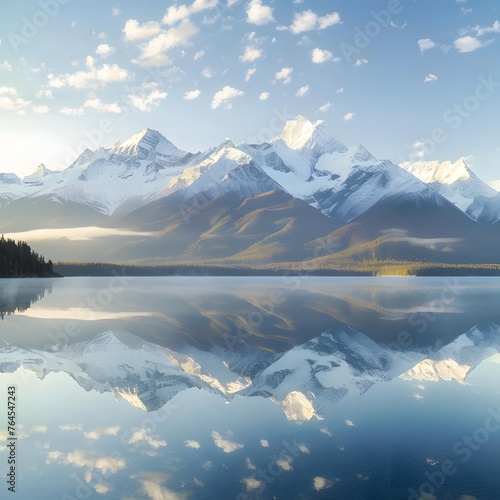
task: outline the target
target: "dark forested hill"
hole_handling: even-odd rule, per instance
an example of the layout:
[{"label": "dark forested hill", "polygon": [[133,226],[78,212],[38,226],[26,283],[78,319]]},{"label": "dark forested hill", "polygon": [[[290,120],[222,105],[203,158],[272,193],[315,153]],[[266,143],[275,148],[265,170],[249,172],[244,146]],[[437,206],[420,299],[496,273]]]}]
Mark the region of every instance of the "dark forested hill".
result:
[{"label": "dark forested hill", "polygon": [[7,239],[2,235],[0,239],[0,278],[17,277],[43,277],[56,276],[52,268],[52,261],[45,262],[45,258],[33,251],[27,243],[23,242],[17,242],[11,239]]}]

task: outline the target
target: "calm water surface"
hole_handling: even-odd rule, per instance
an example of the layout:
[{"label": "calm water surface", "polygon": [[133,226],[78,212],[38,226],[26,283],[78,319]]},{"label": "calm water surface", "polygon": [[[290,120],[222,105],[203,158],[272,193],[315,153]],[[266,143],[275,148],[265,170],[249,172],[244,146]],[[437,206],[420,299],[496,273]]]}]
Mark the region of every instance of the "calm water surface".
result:
[{"label": "calm water surface", "polygon": [[[492,500],[500,499],[500,278],[438,278],[390,279],[285,277],[280,278],[116,278],[80,278],[49,280],[0,280],[0,448],[1,498],[32,499],[306,499],[310,498]],[[7,401],[9,386],[16,389],[16,493],[9,496]]]}]

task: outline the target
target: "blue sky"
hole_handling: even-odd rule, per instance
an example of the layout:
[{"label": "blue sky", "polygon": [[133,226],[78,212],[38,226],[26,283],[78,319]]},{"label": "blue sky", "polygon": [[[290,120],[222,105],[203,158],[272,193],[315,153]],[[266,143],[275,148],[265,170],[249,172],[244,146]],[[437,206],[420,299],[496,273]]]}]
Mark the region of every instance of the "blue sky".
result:
[{"label": "blue sky", "polygon": [[27,0],[10,5],[0,20],[0,71],[1,171],[27,175],[41,162],[56,170],[67,166],[84,147],[108,147],[146,127],[157,129],[180,148],[194,152],[216,145],[229,136],[234,142],[269,140],[281,130],[284,120],[302,113],[312,121],[323,119],[329,131],[348,145],[363,144],[376,156],[399,163],[410,160],[454,160],[465,156],[477,174],[487,181],[500,180],[500,142],[498,137],[500,5],[492,0],[441,0],[438,6],[429,0],[351,1],[297,0],[191,0],[182,2]]}]

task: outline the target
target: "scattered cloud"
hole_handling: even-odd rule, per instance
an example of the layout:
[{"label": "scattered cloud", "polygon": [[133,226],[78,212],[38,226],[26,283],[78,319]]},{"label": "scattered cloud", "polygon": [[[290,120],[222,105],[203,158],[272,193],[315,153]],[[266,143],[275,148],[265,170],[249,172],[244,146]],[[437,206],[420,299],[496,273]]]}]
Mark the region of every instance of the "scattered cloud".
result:
[{"label": "scattered cloud", "polygon": [[133,19],[129,19],[125,24],[123,31],[125,40],[132,42],[147,39],[152,37],[158,34],[161,30],[160,24],[155,21],[150,21],[145,23],[141,25],[137,20]]},{"label": "scattered cloud", "polygon": [[311,59],[313,63],[317,64],[321,64],[333,59],[334,61],[335,62],[341,61],[339,57],[334,59],[333,58],[333,54],[331,51],[319,49],[320,48],[315,48],[311,53]]},{"label": "scattered cloud", "polygon": [[85,114],[85,112],[83,108],[77,108],[67,107],[65,106],[60,109],[60,113],[71,116],[81,116]]},{"label": "scattered cloud", "polygon": [[186,447],[194,449],[200,449],[201,447],[200,443],[194,440],[188,440],[184,442],[184,443]]},{"label": "scattered cloud", "polygon": [[92,431],[82,433],[87,439],[95,440],[98,440],[103,436],[107,435],[112,436],[116,436],[121,428],[120,426],[112,426],[114,427],[98,428]]},{"label": "scattered cloud", "polygon": [[483,36],[484,34],[491,33],[500,33],[500,23],[497,19],[491,27],[483,27],[478,25],[472,29],[476,32],[477,36]]},{"label": "scattered cloud", "polygon": [[40,90],[35,93],[35,97],[41,99],[41,98],[54,99],[54,97],[52,91],[49,89],[44,89]]},{"label": "scattered cloud", "polygon": [[270,7],[262,4],[262,0],[251,0],[248,5],[247,12],[247,22],[251,24],[260,25],[264,25],[275,21],[272,13],[273,9]]},{"label": "scattered cloud", "polygon": [[300,451],[305,454],[310,454],[310,451],[308,447],[303,443],[299,443],[299,445],[298,446]]},{"label": "scattered cloud", "polygon": [[33,433],[40,433],[44,434],[46,433],[48,429],[46,426],[42,425],[38,425],[31,427],[30,432]]},{"label": "scattered cloud", "polygon": [[148,112],[152,110],[152,108],[159,105],[161,101],[165,99],[168,95],[168,94],[157,89],[155,89],[147,93],[137,94],[132,94],[128,95],[130,102],[134,108],[139,110]]},{"label": "scattered cloud", "polygon": [[257,468],[253,463],[250,458],[247,457],[245,463],[246,463],[246,467],[250,470],[256,470]]},{"label": "scattered cloud", "polygon": [[245,74],[245,81],[249,81],[251,78],[256,72],[257,71],[256,68],[249,68]]},{"label": "scattered cloud", "polygon": [[291,76],[293,72],[293,68],[289,67],[284,67],[275,74],[276,81],[277,80],[282,80],[284,85],[285,84],[289,84],[292,80]]},{"label": "scattered cloud", "polygon": [[174,25],[179,22],[189,17],[190,13],[190,9],[185,5],[178,5],[180,6],[173,5],[168,8],[166,13],[162,20],[163,24],[170,25],[168,26]]},{"label": "scattered cloud", "polygon": [[12,71],[12,65],[6,60],[5,60],[1,63],[0,64],[0,69],[3,70],[8,71]]},{"label": "scattered cloud", "polygon": [[346,419],[345,422],[346,425],[350,427],[354,427],[355,425],[355,424],[352,420],[348,419]]},{"label": "scattered cloud", "polygon": [[180,24],[160,33],[156,35],[145,44],[141,46],[141,52],[139,59],[131,61],[143,67],[156,67],[171,64],[171,61],[167,54],[168,51],[175,47],[186,46],[190,44],[193,37],[199,33],[199,29],[186,17]]},{"label": "scattered cloud", "polygon": [[112,47],[107,44],[100,44],[96,49],[96,54],[104,58],[108,57],[114,54],[116,49]]},{"label": "scattered cloud", "polygon": [[354,62],[354,66],[359,67],[363,65],[368,64],[368,60],[363,58],[361,59],[357,59],[355,63]]},{"label": "scattered cloud", "polygon": [[197,89],[195,90],[185,92],[183,99],[188,100],[194,100],[198,98],[200,96],[201,92],[201,91]]},{"label": "scattered cloud", "polygon": [[193,59],[196,60],[200,59],[205,55],[205,51],[203,50],[199,50],[201,51],[198,51],[194,54]]},{"label": "scattered cloud", "polygon": [[102,455],[92,451],[80,450],[75,450],[75,451],[68,453],[57,451],[52,451],[47,454],[46,464],[58,463],[66,465],[72,465],[76,467],[82,467],[90,469],[97,469],[103,474],[114,474],[126,467],[126,461],[123,457],[118,458],[111,456]]},{"label": "scattered cloud", "polygon": [[306,86],[302,86],[296,93],[295,96],[298,97],[302,97],[306,95],[309,91],[310,90],[310,86],[308,85],[304,85]]},{"label": "scattered cloud", "polygon": [[218,432],[214,431],[212,433],[212,437],[216,446],[221,449],[226,453],[231,453],[237,451],[245,446],[230,440],[223,438]]},{"label": "scattered cloud", "polygon": [[48,85],[54,88],[73,87],[77,89],[90,88],[98,88],[103,87],[110,83],[117,82],[123,82],[127,80],[129,75],[127,71],[116,64],[109,65],[105,64],[99,68],[95,67],[95,62],[93,57],[87,55],[86,62],[87,71],[81,71],[71,74],[68,73],[56,76],[52,74],[48,74]]},{"label": "scattered cloud", "polygon": [[[268,92],[262,92],[259,96],[259,100],[264,101],[268,99],[270,95],[270,93]],[[261,442],[262,444],[262,441]]]},{"label": "scattered cloud", "polygon": [[132,435],[129,441],[129,444],[139,443],[140,444],[147,444],[155,449],[162,447],[167,446],[166,441],[160,440],[156,437],[151,434],[145,429],[139,429]]},{"label": "scattered cloud", "polygon": [[247,477],[249,478],[244,478],[240,481],[246,486],[246,491],[249,492],[254,491],[260,489],[263,484],[262,482],[258,480],[254,477]]},{"label": "scattered cloud", "polygon": [[336,90],[336,93],[341,94],[344,92],[344,88],[340,88]]},{"label": "scattered cloud", "polygon": [[425,39],[419,39],[417,43],[420,51],[422,53],[435,47],[436,45],[434,41],[428,38],[423,38]]},{"label": "scattered cloud", "polygon": [[112,15],[114,16],[118,16],[122,13],[121,12],[120,8],[117,7],[113,7],[112,10]]},{"label": "scattered cloud", "polygon": [[83,426],[80,424],[64,424],[59,426],[59,429],[64,432],[71,431],[81,431],[83,430]]},{"label": "scattered cloud", "polygon": [[90,108],[100,113],[111,113],[120,114],[122,111],[120,107],[117,103],[104,103],[99,99],[97,98],[87,99],[83,106],[86,108]]},{"label": "scattered cloud", "polygon": [[12,87],[0,87],[0,109],[4,110],[13,111],[21,111],[27,108],[31,103],[31,102],[20,97],[16,89]]},{"label": "scattered cloud", "polygon": [[211,68],[208,66],[205,67],[204,67],[201,73],[203,77],[208,79],[212,78],[215,74],[215,73],[212,68]]},{"label": "scattered cloud", "polygon": [[246,46],[244,54],[239,58],[243,62],[252,62],[262,57],[263,56],[263,52],[262,50],[252,46]]},{"label": "scattered cloud", "polygon": [[424,83],[432,82],[433,81],[437,81],[438,79],[439,78],[435,75],[431,73],[429,73],[424,80]]},{"label": "scattered cloud", "polygon": [[467,36],[461,37],[457,39],[453,42],[454,47],[461,53],[467,53],[472,52],[489,44],[491,41],[483,43],[482,41],[475,37],[468,35]]},{"label": "scattered cloud", "polygon": [[313,487],[316,491],[320,491],[329,488],[333,485],[333,482],[323,477],[319,476],[313,478]]},{"label": "scattered cloud", "polygon": [[318,108],[320,112],[325,112],[333,106],[333,103],[330,101],[327,102]]},{"label": "scattered cloud", "polygon": [[298,34],[314,30],[323,30],[335,24],[341,23],[341,16],[336,12],[320,17],[316,13],[311,10],[307,10],[300,13],[294,13],[294,20],[290,28],[293,34]]},{"label": "scattered cloud", "polygon": [[266,448],[270,446],[269,442],[267,440],[263,439],[261,440],[260,441],[261,446]]},{"label": "scattered cloud", "polygon": [[351,112],[349,112],[345,114],[343,118],[344,121],[349,121],[353,119],[355,115],[355,113]]}]

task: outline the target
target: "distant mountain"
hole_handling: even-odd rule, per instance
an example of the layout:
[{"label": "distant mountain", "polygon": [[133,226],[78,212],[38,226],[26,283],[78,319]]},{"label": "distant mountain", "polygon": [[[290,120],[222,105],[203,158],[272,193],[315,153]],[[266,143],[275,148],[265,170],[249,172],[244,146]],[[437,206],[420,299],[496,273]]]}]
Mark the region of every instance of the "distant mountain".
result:
[{"label": "distant mountain", "polygon": [[[0,231],[10,234],[35,230],[37,249],[57,260],[98,261],[156,264],[178,261],[244,264],[250,265],[308,261],[318,256],[317,240],[327,237],[335,240],[330,248],[336,259],[365,259],[371,242],[393,259],[447,262],[494,262],[498,259],[490,249],[497,245],[500,231],[480,228],[500,220],[500,203],[496,203],[495,191],[477,178],[462,159],[454,164],[423,162],[398,166],[387,159],[379,160],[362,145],[349,148],[328,133],[324,123],[299,116],[284,124],[283,130],[270,141],[262,144],[235,144],[229,139],[203,152],[192,153],[181,150],[156,130],[145,129],[111,148],[87,149],[65,170],[54,172],[41,163],[32,174],[21,179],[13,174],[0,174]],[[437,245],[422,245],[414,239],[439,239]]]},{"label": "distant mountain", "polygon": [[463,211],[472,216],[474,215],[468,210],[475,198],[480,197],[490,198],[496,195],[497,191],[484,182],[476,176],[466,163],[465,158],[461,158],[454,163],[448,161],[442,163],[435,161],[408,162],[401,164],[401,167],[424,182]]}]

